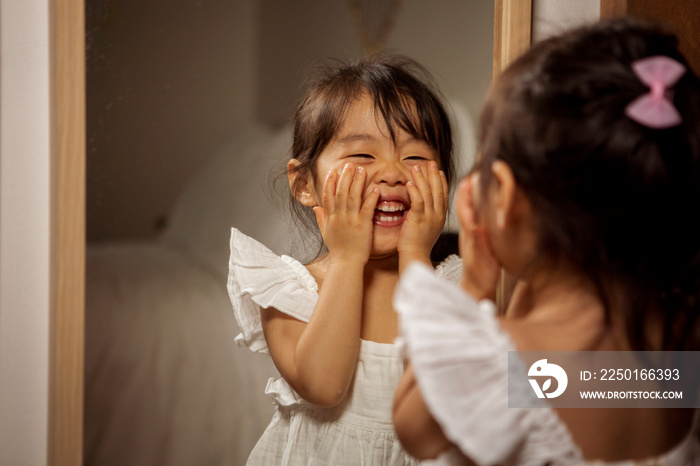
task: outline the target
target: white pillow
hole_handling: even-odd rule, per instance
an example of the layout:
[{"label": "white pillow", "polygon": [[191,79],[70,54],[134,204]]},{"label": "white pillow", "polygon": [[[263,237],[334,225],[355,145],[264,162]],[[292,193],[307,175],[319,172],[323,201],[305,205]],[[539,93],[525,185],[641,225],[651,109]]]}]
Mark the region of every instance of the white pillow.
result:
[{"label": "white pillow", "polygon": [[243,129],[226,145],[212,156],[187,184],[174,206],[166,229],[161,240],[195,259],[226,280],[228,267],[230,228],[234,226],[263,243],[278,253],[287,252],[287,215],[282,207],[285,200],[272,200],[271,195],[271,176],[274,169],[283,168],[289,156],[292,139],[291,129],[286,127],[276,131],[257,125]]},{"label": "white pillow", "polygon": [[[473,167],[476,156],[476,145],[475,128],[471,117],[465,105],[455,98],[451,98],[447,100],[446,110],[450,119],[453,132],[454,154],[456,170],[454,181],[455,189],[459,182]],[[445,227],[445,231],[452,232],[457,232],[459,228],[459,223],[454,210],[455,204],[452,200]]]}]

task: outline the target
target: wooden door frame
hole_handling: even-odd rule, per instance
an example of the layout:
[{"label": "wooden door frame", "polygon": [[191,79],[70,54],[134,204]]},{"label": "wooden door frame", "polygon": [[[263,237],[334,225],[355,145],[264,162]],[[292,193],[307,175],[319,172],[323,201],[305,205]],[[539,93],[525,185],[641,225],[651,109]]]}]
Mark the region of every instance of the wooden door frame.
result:
[{"label": "wooden door frame", "polygon": [[626,16],[628,9],[628,4],[627,0],[600,0],[600,18],[608,18]]},{"label": "wooden door frame", "polygon": [[[494,37],[493,60],[493,76],[497,76],[511,61],[523,52],[530,46],[532,29],[532,0],[494,0]],[[600,0],[600,18],[625,16],[628,11],[628,0]]]},{"label": "wooden door frame", "polygon": [[[86,161],[85,80],[85,35],[84,0],[50,0],[51,74],[51,117],[52,139],[51,185],[52,201],[51,237],[51,269],[50,348],[48,464],[66,466],[82,465],[83,432],[84,304],[85,282],[85,165]],[[499,72],[530,45],[532,0],[494,0],[494,76]],[[601,0],[607,3],[617,3],[622,0]]]}]

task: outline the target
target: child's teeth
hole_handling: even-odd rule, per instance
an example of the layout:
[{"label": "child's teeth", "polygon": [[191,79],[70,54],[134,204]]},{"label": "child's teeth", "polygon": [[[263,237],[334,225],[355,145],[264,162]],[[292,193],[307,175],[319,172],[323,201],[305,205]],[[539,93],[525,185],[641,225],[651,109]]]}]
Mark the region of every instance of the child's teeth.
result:
[{"label": "child's teeth", "polygon": [[380,210],[384,212],[392,212],[401,211],[403,210],[403,206],[388,206],[384,205],[386,206],[380,206],[379,209]]}]

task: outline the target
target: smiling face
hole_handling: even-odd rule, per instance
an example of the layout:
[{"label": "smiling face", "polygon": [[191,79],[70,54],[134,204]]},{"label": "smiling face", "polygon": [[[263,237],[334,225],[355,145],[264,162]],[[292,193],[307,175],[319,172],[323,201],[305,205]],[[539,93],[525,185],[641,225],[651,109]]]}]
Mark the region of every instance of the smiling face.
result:
[{"label": "smiling face", "polygon": [[364,94],[349,106],[344,120],[333,138],[321,153],[316,162],[316,178],[310,186],[308,200],[316,205],[322,205],[322,190],[324,181],[329,171],[333,170],[340,174],[345,164],[351,163],[366,170],[367,180],[363,193],[363,201],[375,186],[379,189],[380,195],[373,219],[373,240],[372,257],[381,257],[396,253],[399,233],[410,205],[406,183],[412,179],[410,169],[417,165],[422,167],[427,171],[428,162],[434,160],[439,162],[437,154],[425,141],[417,139],[399,128],[395,128],[395,144],[382,119],[378,120],[373,101],[368,95]]}]

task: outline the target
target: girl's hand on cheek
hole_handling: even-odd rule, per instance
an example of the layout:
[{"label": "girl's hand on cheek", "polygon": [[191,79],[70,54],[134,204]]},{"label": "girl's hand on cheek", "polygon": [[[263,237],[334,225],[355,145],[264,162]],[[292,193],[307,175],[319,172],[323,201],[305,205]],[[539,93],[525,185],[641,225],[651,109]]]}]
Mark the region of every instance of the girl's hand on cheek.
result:
[{"label": "girl's hand on cheek", "polygon": [[473,191],[474,188],[472,174],[460,183],[457,196],[457,210],[460,222],[459,245],[464,271],[461,284],[462,288],[476,299],[494,299],[500,268],[490,249],[485,228],[476,222]]},{"label": "girl's hand on cheek", "polygon": [[411,206],[406,215],[406,219],[401,229],[398,244],[398,250],[400,254],[409,259],[415,259],[429,262],[430,253],[444,226],[448,207],[448,185],[443,171],[439,170],[436,162],[431,161],[425,171],[419,166],[413,167],[411,172],[414,179],[407,184]]},{"label": "girl's hand on cheek", "polygon": [[313,207],[317,222],[324,241],[329,251],[329,257],[339,260],[366,263],[371,253],[373,225],[372,220],[380,192],[375,188],[363,203],[362,199],[367,175],[362,167],[357,168],[351,164],[346,164],[340,176],[333,170],[329,172],[324,183],[322,197],[323,206]]}]

